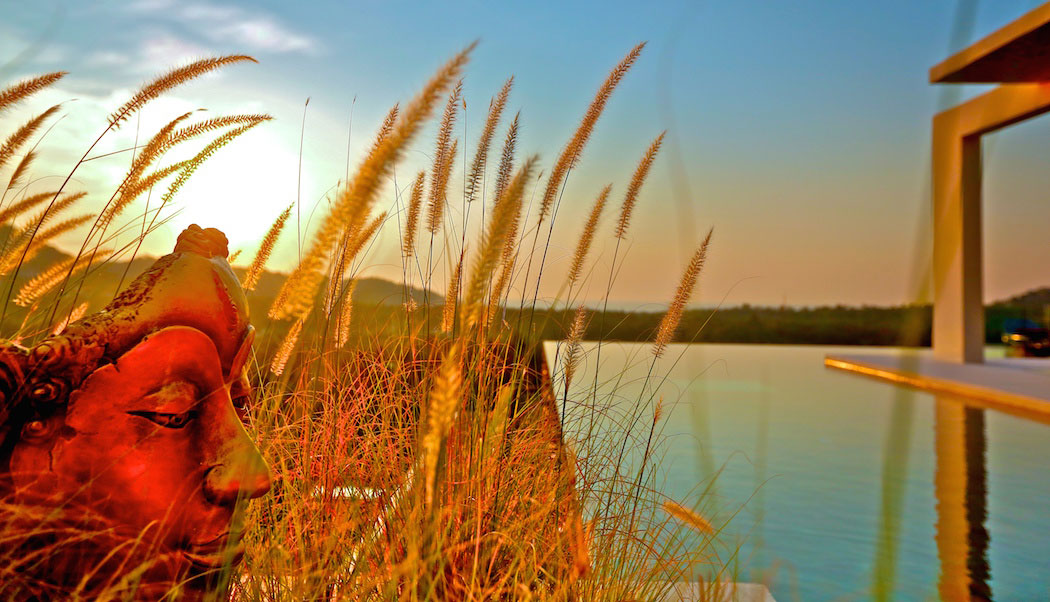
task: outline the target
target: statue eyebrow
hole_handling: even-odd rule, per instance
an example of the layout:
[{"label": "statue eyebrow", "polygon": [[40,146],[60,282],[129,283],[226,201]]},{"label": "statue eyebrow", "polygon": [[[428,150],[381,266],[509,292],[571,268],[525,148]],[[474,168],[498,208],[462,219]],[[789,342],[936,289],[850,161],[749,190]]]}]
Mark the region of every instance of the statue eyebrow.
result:
[{"label": "statue eyebrow", "polygon": [[[196,406],[202,398],[200,387],[188,380],[180,379],[162,385],[141,398],[141,405],[152,409],[161,408],[169,409],[165,406],[172,406],[172,409],[178,409],[170,413],[178,413],[186,411]],[[188,398],[190,403],[185,403]]]}]

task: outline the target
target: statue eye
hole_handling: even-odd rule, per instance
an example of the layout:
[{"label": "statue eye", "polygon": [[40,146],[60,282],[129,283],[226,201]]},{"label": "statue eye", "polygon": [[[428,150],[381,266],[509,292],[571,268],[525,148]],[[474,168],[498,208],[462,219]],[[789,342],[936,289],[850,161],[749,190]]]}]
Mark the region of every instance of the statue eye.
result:
[{"label": "statue eye", "polygon": [[142,417],[147,419],[162,427],[174,429],[180,429],[186,426],[192,420],[197,417],[198,412],[195,409],[178,414],[153,412],[147,411],[130,411],[129,414]]}]

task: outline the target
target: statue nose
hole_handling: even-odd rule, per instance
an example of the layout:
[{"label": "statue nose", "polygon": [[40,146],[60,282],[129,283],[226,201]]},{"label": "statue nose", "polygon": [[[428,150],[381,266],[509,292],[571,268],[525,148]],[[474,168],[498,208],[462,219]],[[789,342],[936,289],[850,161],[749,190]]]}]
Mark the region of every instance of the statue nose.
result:
[{"label": "statue nose", "polygon": [[220,463],[211,467],[205,475],[204,490],[205,496],[210,502],[220,505],[229,506],[235,504],[240,500],[247,500],[263,496],[271,489],[272,477],[268,466],[256,447],[248,438],[246,434],[242,432],[239,437],[241,445],[227,454]]}]

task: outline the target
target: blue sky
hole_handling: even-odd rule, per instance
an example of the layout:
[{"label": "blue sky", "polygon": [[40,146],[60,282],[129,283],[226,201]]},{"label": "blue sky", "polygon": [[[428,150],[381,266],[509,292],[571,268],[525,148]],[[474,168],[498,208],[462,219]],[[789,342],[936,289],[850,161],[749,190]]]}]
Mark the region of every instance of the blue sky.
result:
[{"label": "blue sky", "polygon": [[[614,300],[658,306],[672,295],[679,269],[706,228],[715,227],[714,248],[697,297],[700,303],[793,304],[898,304],[917,299],[917,275],[927,260],[929,121],[947,96],[927,81],[927,68],[948,55],[956,0],[855,2],[825,0],[686,2],[312,2],[68,2],[51,0],[29,3],[0,0],[0,79],[7,81],[48,70],[66,69],[72,74],[21,114],[70,97],[65,117],[43,146],[54,174],[61,174],[97,133],[101,118],[150,77],[187,58],[243,51],[259,59],[259,65],[238,65],[189,85],[150,105],[138,124],[144,136],[184,110],[207,106],[210,115],[259,110],[277,117],[222,151],[184,189],[171,229],[155,236],[148,251],[162,254],[180,228],[193,221],[222,228],[247,259],[271,220],[297,196],[299,135],[304,100],[311,97],[306,118],[301,196],[304,216],[343,175],[352,106],[351,165],[366,145],[390,104],[409,99],[438,65],[472,40],[480,39],[464,81],[469,156],[489,100],[511,73],[516,77],[509,108],[522,114],[521,152],[538,152],[547,167],[571,133],[604,75],[637,41],[650,41],[642,57],[615,94],[567,188],[551,253],[553,272],[564,268],[595,193],[610,181],[616,207],[635,163],[652,137],[667,128],[671,135],[643,193]],[[1038,120],[990,137],[986,147],[986,295],[993,300],[1050,282],[1036,266],[1050,259],[1048,185],[1050,122]],[[1000,27],[1036,5],[1030,1],[978,2],[971,41]],[[399,276],[396,227],[386,229],[369,257],[367,274]],[[84,188],[110,190],[127,163],[97,161],[77,176]],[[397,176],[403,187],[432,151],[433,129],[421,136]],[[283,238],[272,267],[288,269],[296,257],[294,232]],[[134,127],[126,127],[105,146],[113,151],[133,143]],[[598,270],[611,255],[611,247],[598,246]]]}]

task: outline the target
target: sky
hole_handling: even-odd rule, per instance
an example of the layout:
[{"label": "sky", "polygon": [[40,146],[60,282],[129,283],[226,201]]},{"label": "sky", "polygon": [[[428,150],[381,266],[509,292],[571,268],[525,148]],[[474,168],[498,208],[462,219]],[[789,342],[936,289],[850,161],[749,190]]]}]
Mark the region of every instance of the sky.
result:
[{"label": "sky", "polygon": [[[520,156],[537,152],[548,170],[607,73],[636,42],[649,42],[639,60],[612,96],[577,169],[571,172],[557,218],[541,297],[554,297],[596,193],[612,182],[611,206],[601,225],[583,298],[600,299],[613,250],[612,224],[635,164],[653,138],[665,129],[669,137],[641,194],[611,300],[626,307],[657,310],[673,295],[681,269],[708,228],[714,228],[712,246],[694,303],[702,305],[893,305],[922,301],[930,236],[929,125],[935,111],[986,89],[971,85],[952,92],[928,83],[928,67],[1038,5],[1030,0],[977,1],[972,26],[957,17],[957,0],[850,2],[834,0],[645,2],[411,2],[399,1],[261,2],[137,0],[130,1],[0,0],[0,83],[59,69],[71,72],[58,84],[2,118],[0,136],[49,105],[63,101],[63,116],[41,145],[33,186],[46,187],[65,175],[102,129],[105,117],[152,77],[196,57],[248,53],[259,63],[236,65],[177,89],[148,105],[138,118],[102,140],[91,156],[127,148],[182,112],[205,107],[200,117],[262,111],[276,118],[239,138],[205,164],[178,196],[168,224],[149,238],[143,251],[157,256],[169,251],[178,232],[191,222],[224,230],[244,265],[253,255],[263,234],[283,208],[298,201],[299,218],[282,237],[269,268],[289,270],[337,184],[359,161],[390,105],[410,99],[439,65],[474,40],[480,40],[462,81],[467,109],[456,130],[471,158],[489,100],[511,74],[515,79],[508,110],[521,113]],[[1049,259],[1050,118],[1042,118],[985,137],[985,297],[993,301],[1050,283],[1043,266]],[[91,207],[100,208],[128,168],[128,152],[89,161],[73,175]],[[361,275],[401,278],[397,220],[384,227],[363,263]],[[378,205],[396,210],[396,197],[433,153],[436,131],[432,125],[418,137]],[[73,249],[81,240],[73,233],[60,244]],[[461,174],[452,179],[451,190],[462,190]]]}]

